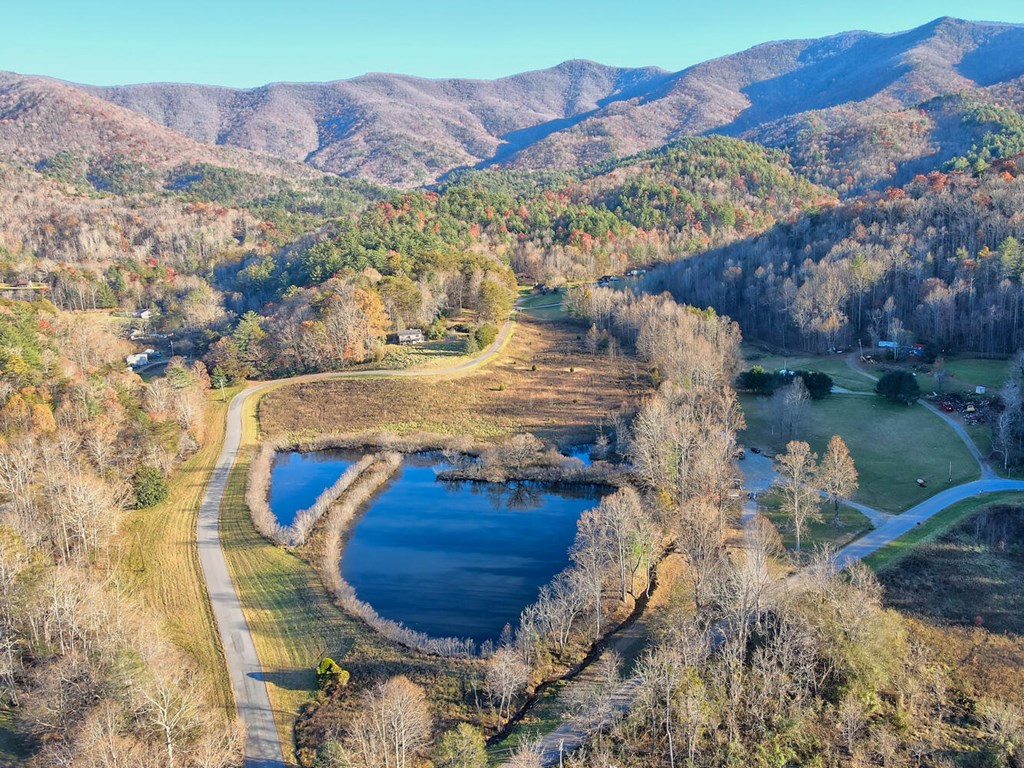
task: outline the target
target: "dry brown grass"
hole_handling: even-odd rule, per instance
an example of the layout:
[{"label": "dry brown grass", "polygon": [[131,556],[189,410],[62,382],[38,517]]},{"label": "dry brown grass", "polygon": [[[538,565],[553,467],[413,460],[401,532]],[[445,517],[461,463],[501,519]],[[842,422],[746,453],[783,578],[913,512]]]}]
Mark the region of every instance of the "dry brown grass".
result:
[{"label": "dry brown grass", "polygon": [[1024,665],[1024,637],[1017,634],[997,634],[981,628],[961,626],[942,626],[907,616],[908,625],[914,638],[923,644],[937,660],[949,669],[955,670],[956,685],[972,698],[991,698],[1003,700],[1024,707],[1024,688],[1020,683],[1020,675]]},{"label": "dry brown grass", "polygon": [[127,593],[161,618],[164,631],[169,639],[188,653],[198,663],[213,691],[213,704],[233,718],[233,700],[219,636],[216,629],[199,561],[196,537],[198,512],[209,478],[222,447],[226,407],[217,396],[211,396],[206,444],[171,477],[169,498],[153,508],[126,512],[123,525],[114,549],[118,576]]},{"label": "dry brown grass", "polygon": [[583,351],[577,327],[522,320],[505,349],[483,369],[460,377],[437,379],[391,378],[350,379],[307,383],[276,390],[264,396],[259,409],[260,426],[268,436],[385,429],[402,435],[417,430],[491,438],[527,431],[564,446],[591,441],[599,424],[620,409],[634,407],[641,395],[650,389],[649,380],[631,358],[621,355],[612,363],[603,353],[593,356]]}]

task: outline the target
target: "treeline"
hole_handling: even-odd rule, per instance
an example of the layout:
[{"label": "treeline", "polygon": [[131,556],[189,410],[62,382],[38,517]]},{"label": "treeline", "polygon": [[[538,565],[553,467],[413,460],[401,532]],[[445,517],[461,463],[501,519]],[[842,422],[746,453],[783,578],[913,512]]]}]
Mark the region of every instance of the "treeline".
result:
[{"label": "treeline", "polygon": [[[711,561],[724,557],[726,536],[735,507],[729,503],[729,489],[733,487],[736,435],[745,422],[729,382],[738,363],[736,348],[725,341],[736,331],[732,322],[676,304],[666,297],[632,297],[623,293],[606,328],[641,349],[647,334],[666,334],[672,342],[645,349],[644,356],[667,377],[656,394],[641,406],[624,442],[636,484],[618,490],[580,518],[570,556],[574,564],[543,589],[539,601],[525,609],[510,643],[499,647],[489,659],[488,689],[498,704],[499,721],[511,714],[515,696],[550,668],[552,660],[561,660],[597,641],[613,617],[650,591],[655,565],[667,550],[675,548],[687,554],[694,575],[694,599],[702,604]],[[691,369],[680,361],[703,357],[705,363]]]},{"label": "treeline", "polygon": [[714,308],[739,320],[747,335],[785,347],[817,352],[854,344],[857,340],[915,342],[980,354],[1011,354],[1024,343],[1022,275],[1024,271],[1024,225],[1018,213],[1024,205],[1024,184],[1017,161],[1004,161],[980,174],[934,172],[874,199],[859,201],[776,227],[762,236],[669,265],[651,277],[648,288],[670,291],[680,299]]},{"label": "treeline", "polygon": [[3,340],[3,364],[0,370],[0,707],[8,708],[34,766],[89,766],[111,764],[206,766],[235,764],[240,750],[225,716],[210,707],[209,685],[192,662],[154,629],[159,623],[142,608],[120,580],[122,525],[125,508],[151,506],[167,496],[166,475],[205,440],[207,379],[203,366],[188,368],[179,360],[171,361],[166,378],[147,385],[123,366],[124,343],[111,334],[104,318],[67,315],[45,302],[0,302],[0,336]]}]

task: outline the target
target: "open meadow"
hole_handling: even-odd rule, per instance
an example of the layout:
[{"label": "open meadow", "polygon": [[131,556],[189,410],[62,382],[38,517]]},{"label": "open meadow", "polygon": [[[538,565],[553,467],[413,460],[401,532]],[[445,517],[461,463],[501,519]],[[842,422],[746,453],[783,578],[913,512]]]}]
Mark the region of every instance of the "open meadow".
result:
[{"label": "open meadow", "polygon": [[[815,452],[822,455],[832,435],[840,434],[849,448],[859,474],[860,486],[853,500],[886,512],[899,513],[942,490],[978,478],[978,466],[957,435],[937,416],[920,406],[903,406],[875,396],[833,395],[823,400],[810,401],[806,428],[793,437],[808,441]],[[741,395],[741,402],[748,423],[740,439],[748,447],[758,447],[770,455],[784,450],[786,441],[774,428],[770,399],[751,395]],[[926,488],[918,487],[917,478],[926,480]]]},{"label": "open meadow", "polygon": [[649,379],[630,357],[620,354],[610,361],[606,352],[588,353],[583,348],[580,329],[570,325],[534,322],[524,316],[504,349],[484,368],[467,376],[430,379],[373,377],[305,383],[277,389],[263,397],[259,410],[260,427],[265,435],[299,435],[338,431],[380,430],[403,434],[420,430],[446,434],[493,438],[526,431],[565,446],[592,442],[599,428],[609,429],[611,414],[637,406],[639,394],[650,390]]}]

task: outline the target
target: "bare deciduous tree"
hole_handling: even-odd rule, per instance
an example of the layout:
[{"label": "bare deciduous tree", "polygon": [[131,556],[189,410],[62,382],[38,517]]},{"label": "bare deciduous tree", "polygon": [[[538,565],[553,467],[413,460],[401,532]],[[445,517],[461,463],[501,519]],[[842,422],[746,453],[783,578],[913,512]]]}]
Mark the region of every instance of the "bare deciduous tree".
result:
[{"label": "bare deciduous tree", "polygon": [[511,647],[503,647],[494,652],[488,661],[485,684],[492,703],[496,705],[499,720],[503,722],[511,717],[512,707],[515,697],[529,682],[530,669]]},{"label": "bare deciduous tree", "polygon": [[420,687],[404,676],[396,676],[383,683],[379,683],[362,695],[360,710],[350,725],[346,745],[350,763],[363,768],[408,768],[429,742],[432,728],[432,721],[424,692]]},{"label": "bare deciduous tree", "polygon": [[818,503],[819,491],[817,484],[817,456],[812,452],[808,443],[801,441],[789,441],[786,452],[776,458],[776,467],[778,478],[776,483],[781,501],[781,509],[789,518],[794,530],[797,552],[801,552],[801,540],[809,520],[820,519],[820,508]]}]

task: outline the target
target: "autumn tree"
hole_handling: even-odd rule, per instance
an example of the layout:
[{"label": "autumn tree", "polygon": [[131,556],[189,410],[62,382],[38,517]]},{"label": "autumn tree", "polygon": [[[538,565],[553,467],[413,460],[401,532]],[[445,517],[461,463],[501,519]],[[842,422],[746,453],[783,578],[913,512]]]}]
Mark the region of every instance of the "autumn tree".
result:
[{"label": "autumn tree", "polygon": [[483,734],[479,729],[467,723],[461,723],[453,729],[444,733],[438,742],[434,750],[433,761],[436,768],[486,768],[487,763],[486,744]]},{"label": "autumn tree", "polygon": [[850,496],[858,488],[858,474],[852,457],[845,443],[840,436],[834,435],[830,440],[825,453],[822,458],[818,470],[818,482],[822,490],[832,500],[834,514],[833,523],[837,528],[842,526],[839,510],[839,500]]}]

